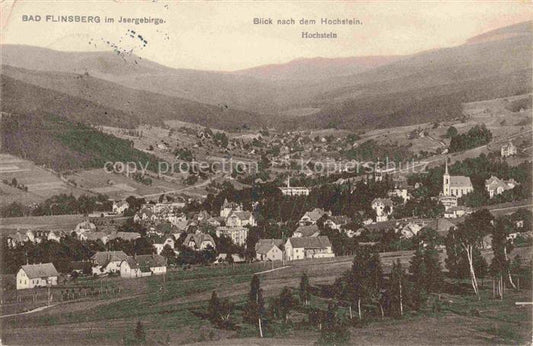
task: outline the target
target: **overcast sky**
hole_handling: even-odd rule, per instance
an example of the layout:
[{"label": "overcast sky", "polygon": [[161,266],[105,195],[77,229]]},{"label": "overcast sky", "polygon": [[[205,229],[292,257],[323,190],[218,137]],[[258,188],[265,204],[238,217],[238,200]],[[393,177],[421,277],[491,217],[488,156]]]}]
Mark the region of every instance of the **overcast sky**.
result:
[{"label": "overcast sky", "polygon": [[[2,4],[2,31],[0,37],[2,44],[23,44],[72,51],[93,51],[112,50],[109,44],[115,44],[122,49],[132,49],[136,55],[172,67],[211,70],[236,70],[265,64],[280,63],[303,57],[338,57],[380,55],[404,55],[431,49],[460,45],[468,38],[496,28],[530,20],[533,14],[531,1],[489,2],[435,1],[431,2],[395,1],[382,2],[314,1],[301,2],[279,1],[260,2],[170,1],[52,1],[19,1],[5,0]],[[361,20],[363,25],[307,25],[256,25],[252,23],[255,17],[271,18],[275,20],[293,18],[298,22],[301,18],[320,20],[320,18],[353,18]],[[82,24],[45,22],[45,15],[85,15],[115,17],[115,24]],[[161,25],[145,24],[136,25],[116,23],[120,17],[155,17],[162,18],[167,22]],[[301,39],[301,32],[337,32],[337,39]],[[22,15],[41,15],[41,22],[23,22]],[[148,41],[145,48],[139,39],[127,35],[129,28]]]}]

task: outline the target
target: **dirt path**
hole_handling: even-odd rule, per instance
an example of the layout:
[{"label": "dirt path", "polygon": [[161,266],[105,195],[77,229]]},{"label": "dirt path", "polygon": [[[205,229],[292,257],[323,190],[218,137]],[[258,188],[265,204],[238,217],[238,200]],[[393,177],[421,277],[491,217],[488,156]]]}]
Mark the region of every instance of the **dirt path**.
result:
[{"label": "dirt path", "polygon": [[44,306],[36,308],[35,309],[19,313],[4,315],[0,316],[0,320],[2,318],[16,316],[29,314],[45,310],[46,309],[51,308],[59,304],[53,304],[55,305]]}]

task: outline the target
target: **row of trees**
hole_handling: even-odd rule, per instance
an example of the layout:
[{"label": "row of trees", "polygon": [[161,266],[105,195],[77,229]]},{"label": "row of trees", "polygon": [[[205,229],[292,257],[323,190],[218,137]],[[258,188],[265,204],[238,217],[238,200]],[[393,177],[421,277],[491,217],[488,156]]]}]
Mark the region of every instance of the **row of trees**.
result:
[{"label": "row of trees", "polygon": [[28,207],[16,202],[6,205],[0,209],[0,217],[7,217],[38,216],[49,215],[88,214],[96,212],[112,211],[112,203],[107,196],[101,194],[94,196],[82,195],[77,198],[71,194],[59,194],[51,197],[41,203]]}]

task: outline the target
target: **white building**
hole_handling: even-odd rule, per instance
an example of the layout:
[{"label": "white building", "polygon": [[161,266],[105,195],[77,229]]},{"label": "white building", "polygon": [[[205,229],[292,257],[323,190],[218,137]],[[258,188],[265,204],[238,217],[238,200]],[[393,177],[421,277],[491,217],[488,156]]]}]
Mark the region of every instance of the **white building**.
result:
[{"label": "white building", "polygon": [[485,187],[488,193],[490,198],[492,198],[497,195],[501,194],[505,191],[512,189],[519,184],[513,179],[507,180],[503,180],[491,175],[491,177],[485,181]]},{"label": "white building", "polygon": [[325,258],[336,257],[332,251],[332,245],[327,236],[320,236],[318,237],[311,237],[289,238],[285,244],[286,259],[290,261],[311,258]]},{"label": "white building", "polygon": [[383,222],[388,220],[388,216],[393,212],[393,201],[387,198],[376,198],[372,201],[371,205],[372,209],[376,212],[376,222]]},{"label": "white building", "polygon": [[217,227],[216,232],[217,237],[219,237],[223,235],[231,239],[234,244],[241,246],[245,246],[248,234],[248,229],[243,227],[224,227],[220,226],[222,227]]},{"label": "white building", "polygon": [[160,255],[156,254],[146,255],[130,256],[121,262],[120,267],[120,276],[126,278],[132,278],[148,276],[155,275],[161,275],[167,273],[167,262],[166,258]]},{"label": "white building", "polygon": [[252,213],[248,211],[232,211],[227,218],[225,222],[227,227],[239,227],[252,226],[256,226],[256,221]]},{"label": "white building", "polygon": [[307,187],[291,187],[290,184],[290,178],[288,178],[287,181],[287,186],[285,187],[280,187],[281,193],[285,196],[305,196],[309,195],[310,191]]},{"label": "white building", "polygon": [[187,235],[183,243],[183,245],[188,247],[194,250],[199,251],[204,250],[210,247],[216,250],[216,245],[214,240],[211,235],[198,232],[193,234],[191,233]]},{"label": "white building", "polygon": [[93,264],[92,269],[92,273],[98,275],[120,272],[120,266],[121,262],[125,260],[128,256],[122,251],[107,251],[103,252],[98,252],[94,254],[91,258]]},{"label": "white building", "polygon": [[42,264],[30,264],[21,266],[16,276],[16,284],[17,290],[23,289],[27,289],[37,287],[42,287],[53,286],[57,285],[57,281],[59,274],[56,269],[53,263],[46,263]]},{"label": "white building", "polygon": [[469,177],[463,176],[450,176],[448,170],[448,165],[446,159],[445,172],[443,178],[443,196],[454,196],[459,198],[473,191],[473,186]]},{"label": "white building", "polygon": [[501,147],[501,153],[500,151],[501,157],[507,157],[512,156],[517,154],[517,148],[510,140],[509,143]]},{"label": "white building", "polygon": [[256,259],[260,261],[281,261],[283,258],[283,250],[282,252],[283,244],[283,239],[261,239],[255,244]]}]

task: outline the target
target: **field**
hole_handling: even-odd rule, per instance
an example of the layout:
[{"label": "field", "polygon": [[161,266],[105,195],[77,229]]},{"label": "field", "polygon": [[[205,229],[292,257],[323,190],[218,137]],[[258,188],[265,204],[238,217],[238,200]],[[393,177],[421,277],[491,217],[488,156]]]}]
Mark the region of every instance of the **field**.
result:
[{"label": "field", "polygon": [[7,154],[0,154],[0,180],[6,180],[10,183],[14,177],[20,186],[20,183],[28,188],[27,192],[17,188],[1,183],[0,184],[0,206],[6,205],[15,201],[25,204],[28,204],[42,201],[56,194],[65,193],[71,194],[78,196],[84,193],[82,190],[73,187],[66,183],[58,176],[47,169],[36,165],[29,161]]},{"label": "field", "polygon": [[[69,302],[54,302],[51,307],[41,311],[2,319],[3,341],[9,344],[35,343],[44,344],[121,344],[132,335],[138,320],[142,321],[150,343],[162,343],[181,344],[197,342],[221,342],[226,345],[245,344],[310,344],[318,339],[318,331],[303,331],[296,328],[287,331],[286,339],[256,340],[254,328],[248,325],[240,325],[240,332],[217,329],[202,317],[212,290],[216,290],[219,296],[229,298],[239,306],[245,301],[252,273],[258,273],[268,303],[270,297],[278,295],[284,286],[296,288],[304,270],[309,276],[312,287],[316,290],[325,284],[329,284],[345,270],[350,267],[352,258],[348,256],[333,259],[307,260],[272,266],[260,263],[217,267],[197,267],[187,271],[169,272],[166,276],[132,279],[113,278],[81,280],[75,285],[82,286],[92,286],[121,287],[120,293],[108,295],[103,299],[96,297],[84,298]],[[530,309],[514,306],[515,301],[531,301],[531,291],[523,290],[515,292],[510,290],[503,301],[492,300],[489,296],[490,291],[486,282],[481,303],[470,295],[442,295],[443,307],[441,312],[424,311],[419,314],[411,314],[400,320],[387,318],[383,321],[374,321],[364,327],[350,328],[353,342],[367,344],[386,343],[437,344],[447,340],[452,343],[472,344],[522,342],[531,338],[529,334],[531,317]],[[403,263],[408,263],[410,252],[384,254],[382,259],[386,273],[393,259],[400,258]],[[324,307],[329,300],[313,294],[311,302],[314,306]],[[297,320],[302,318],[302,314],[294,313],[291,318]],[[340,314],[346,316],[347,310],[341,307]],[[233,339],[238,336],[253,338]]]},{"label": "field", "polygon": [[[513,137],[530,129],[532,116],[531,108],[515,112],[506,109],[506,105],[514,101],[526,98],[531,95],[529,94],[463,104],[463,112],[466,117],[465,121],[452,120],[445,122],[440,122],[438,127],[434,128],[433,123],[429,123],[409,126],[372,130],[361,135],[363,140],[373,139],[381,144],[395,144],[401,146],[410,145],[409,150],[415,153],[422,151],[434,151],[448,147],[450,140],[444,137],[448,128],[453,125],[461,133],[466,132],[475,125],[483,123],[493,134],[493,143],[487,147],[483,147],[478,150],[468,152],[473,156],[477,156],[482,152],[486,154],[490,151],[499,151],[501,145],[511,138],[518,144],[523,141],[531,138],[530,132],[518,141]],[[408,140],[408,134],[416,130],[425,130],[427,135]],[[467,153],[465,157],[471,157]]]},{"label": "field", "polygon": [[0,219],[0,228],[1,232],[7,232],[19,229],[24,231],[29,229],[50,230],[74,230],[75,226],[87,218],[80,214],[76,214],[72,215],[65,215],[43,216],[16,217]]}]

